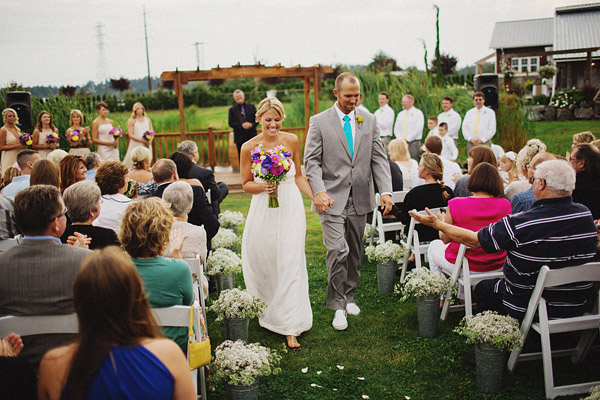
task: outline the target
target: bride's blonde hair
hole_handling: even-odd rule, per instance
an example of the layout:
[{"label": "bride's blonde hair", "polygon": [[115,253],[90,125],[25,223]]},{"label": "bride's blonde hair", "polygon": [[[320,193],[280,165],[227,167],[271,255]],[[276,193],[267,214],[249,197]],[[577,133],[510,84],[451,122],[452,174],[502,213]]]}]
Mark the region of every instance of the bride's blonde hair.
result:
[{"label": "bride's blonde hair", "polygon": [[286,118],[283,105],[276,97],[267,97],[260,102],[257,109],[256,116],[256,122],[258,122],[263,115],[270,110],[274,110],[282,119],[282,120]]}]

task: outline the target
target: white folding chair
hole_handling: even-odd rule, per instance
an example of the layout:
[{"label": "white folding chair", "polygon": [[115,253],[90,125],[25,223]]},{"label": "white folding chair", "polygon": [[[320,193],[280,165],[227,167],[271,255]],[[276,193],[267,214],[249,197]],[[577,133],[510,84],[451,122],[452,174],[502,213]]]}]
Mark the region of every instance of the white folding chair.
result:
[{"label": "white folding chair", "polygon": [[205,192],[208,200],[209,205],[210,204],[212,203],[211,196],[211,189],[207,189]]},{"label": "white folding chair", "polygon": [[[598,309],[600,298],[600,293],[597,294],[596,303],[592,312],[579,317],[555,319],[549,320],[546,300],[542,296],[544,289],[577,282],[592,281],[600,281],[600,263],[596,262],[576,266],[550,270],[547,265],[541,268],[522,323],[520,329],[525,339],[531,328],[540,335],[542,351],[533,353],[522,354],[516,346],[511,353],[508,362],[508,368],[512,373],[518,360],[529,360],[542,358],[543,363],[546,398],[552,399],[558,396],[586,393],[595,385],[599,385],[600,381],[558,386],[554,386],[554,382],[552,366],[552,355],[559,356],[572,355],[571,361],[576,364],[585,357],[600,327],[600,314]],[[551,351],[550,334],[584,330],[576,348]],[[533,322],[537,313],[539,321]]]},{"label": "white folding chair", "polygon": [[[408,234],[407,235],[406,240],[401,240],[400,242],[403,247],[405,252],[402,267],[400,282],[404,282],[407,270],[408,260],[410,253],[413,252],[415,256],[415,263],[417,267],[421,267],[421,254],[423,254],[426,262],[427,260],[427,250],[429,246],[429,242],[420,243],[418,232],[415,228],[415,226],[420,223],[411,217]],[[442,209],[438,207],[429,210],[435,215],[438,215]],[[428,215],[424,210],[417,212],[421,215]]]},{"label": "white folding chair", "polygon": [[[378,240],[379,243],[385,243],[385,232],[396,231],[401,231],[404,227],[404,225],[396,219],[391,222],[386,222],[379,208],[381,201],[380,193],[376,193],[376,205],[373,212],[372,227],[375,228],[371,230],[372,234],[371,233],[370,243],[372,246],[374,239],[374,233],[377,232]],[[397,191],[392,193],[392,201],[395,203],[402,203],[408,191]]]},{"label": "white folding chair", "polygon": [[[198,301],[194,301],[193,306],[186,306],[180,305],[162,308],[153,308],[152,311],[159,327],[189,327],[190,311],[190,307],[194,307],[194,316],[193,321],[195,332],[193,339],[194,342],[198,342],[202,332],[199,317],[200,306]],[[199,368],[200,374],[201,384],[200,393],[201,391],[202,400],[206,400],[206,380],[203,367]],[[198,393],[197,382],[197,374],[198,370],[193,370],[191,373],[195,388]],[[189,362],[189,352],[188,354],[188,364]]]},{"label": "white folding chair", "polygon": [[[206,332],[207,330],[207,326],[205,316],[206,316],[205,301],[206,294],[204,293],[202,285],[200,281],[200,276],[204,275],[204,266],[201,261],[198,254],[195,258],[184,258],[183,260],[187,263],[192,275],[196,274],[196,278],[194,281],[194,292],[198,295],[197,298],[200,303],[202,312],[202,316],[205,320]],[[208,335],[208,332],[205,333]]]},{"label": "white folding chair", "polygon": [[78,324],[77,315],[75,313],[64,315],[47,315],[25,316],[8,316],[0,317],[0,336],[3,337],[13,332],[18,334],[23,337],[26,336],[42,334],[73,334],[78,333]]},{"label": "white folding chair", "polygon": [[[449,310],[464,309],[466,316],[472,315],[473,302],[472,301],[472,289],[480,282],[487,279],[502,278],[503,274],[502,270],[495,271],[477,274],[470,274],[469,263],[466,255],[467,245],[461,244],[459,248],[453,270],[451,271],[442,267],[442,270],[451,276],[450,284],[446,295],[444,304],[440,315],[440,319],[445,320]],[[463,285],[465,297],[465,304],[450,305],[453,291],[457,285]]]}]

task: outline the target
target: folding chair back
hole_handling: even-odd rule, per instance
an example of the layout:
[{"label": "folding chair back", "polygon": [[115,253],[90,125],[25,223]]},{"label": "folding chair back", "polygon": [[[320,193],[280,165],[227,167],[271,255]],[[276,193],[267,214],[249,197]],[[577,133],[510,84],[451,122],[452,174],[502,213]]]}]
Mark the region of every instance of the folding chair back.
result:
[{"label": "folding chair back", "polygon": [[209,189],[205,191],[208,201],[209,205],[210,204],[212,203],[211,196],[211,189]]},{"label": "folding chair back", "polygon": [[78,333],[78,324],[77,315],[73,313],[74,314],[60,315],[19,316],[8,316],[0,317],[0,336],[4,337],[13,332],[18,334],[23,337],[26,336],[42,334],[73,334]]},{"label": "folding chair back", "polygon": [[[381,201],[380,194],[376,193],[376,204],[373,212],[372,227],[372,232],[370,240],[370,244],[372,245],[374,240],[374,232],[377,232],[378,239],[379,243],[385,243],[385,232],[400,231],[405,227],[402,223],[396,220],[390,222],[386,222],[379,208]],[[392,193],[392,201],[395,203],[402,203],[408,191],[397,191]]]},{"label": "folding chair back", "polygon": [[[600,314],[598,310],[598,303],[600,299],[600,293],[598,293],[593,311],[582,316],[549,320],[547,304],[542,296],[544,289],[577,282],[591,281],[600,282],[600,263],[596,262],[576,266],[550,270],[548,266],[543,266],[540,271],[522,323],[520,329],[525,339],[531,328],[540,334],[542,349],[541,353],[535,353],[521,354],[521,350],[514,348],[508,360],[508,368],[512,373],[518,360],[526,360],[542,358],[543,362],[546,397],[552,399],[558,396],[586,393],[595,385],[599,385],[600,381],[560,386],[554,386],[554,382],[552,366],[552,355],[560,356],[573,355],[571,361],[577,363],[585,357],[600,327]],[[550,334],[570,331],[586,331],[582,335],[576,348],[551,351]],[[538,322],[533,322],[536,315],[540,318]]]},{"label": "folding chair back", "polygon": [[[402,268],[400,282],[404,282],[407,270],[408,260],[410,253],[413,252],[415,256],[415,263],[417,267],[421,267],[421,254],[425,255],[425,261],[427,261],[427,250],[429,246],[429,242],[425,242],[421,243],[419,239],[418,232],[415,228],[415,226],[420,223],[411,217],[408,234],[405,241],[401,239],[401,244],[404,248],[405,252]],[[442,209],[438,207],[429,210],[435,215],[438,215]],[[422,215],[427,215],[427,213],[423,210],[417,212]]]}]

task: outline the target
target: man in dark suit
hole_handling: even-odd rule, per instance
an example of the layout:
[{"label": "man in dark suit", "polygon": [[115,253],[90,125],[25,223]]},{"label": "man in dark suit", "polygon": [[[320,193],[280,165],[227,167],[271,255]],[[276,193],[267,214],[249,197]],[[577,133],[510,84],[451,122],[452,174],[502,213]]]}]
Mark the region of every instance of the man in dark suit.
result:
[{"label": "man in dark suit", "polygon": [[[61,315],[74,313],[72,285],[81,263],[91,251],[61,243],[60,238],[66,227],[66,209],[59,190],[55,186],[43,185],[36,185],[20,191],[16,196],[14,204],[15,220],[24,237],[21,243],[0,254],[0,316],[13,315]],[[32,363],[36,368],[45,352],[50,348],[64,344],[71,339],[73,335],[58,335],[53,334],[28,336],[23,338],[24,348],[20,355]]]},{"label": "man in dark suit", "polygon": [[234,129],[234,139],[237,149],[239,157],[242,144],[257,135],[256,126],[257,124],[255,114],[256,116],[256,109],[254,105],[250,103],[245,103],[244,93],[239,89],[233,92],[234,100],[236,104],[229,109],[229,125]]},{"label": "man in dark suit", "polygon": [[[188,222],[194,225],[203,226],[207,235],[207,248],[209,252],[211,240],[216,234],[219,228],[219,222],[212,208],[202,187],[198,186],[192,185],[194,195],[192,209],[188,215]],[[158,188],[152,195],[152,196],[161,198],[164,191],[169,184],[178,180],[176,165],[171,159],[158,159],[152,169],[154,181],[158,184]]]},{"label": "man in dark suit", "polygon": [[229,190],[227,184],[223,182],[216,182],[213,171],[211,169],[202,167],[196,164],[199,160],[198,148],[196,143],[192,141],[183,141],[178,146],[177,150],[190,158],[194,163],[188,177],[191,179],[198,179],[206,190],[210,189],[211,193],[211,204],[216,215],[220,215],[220,204],[227,195]]}]

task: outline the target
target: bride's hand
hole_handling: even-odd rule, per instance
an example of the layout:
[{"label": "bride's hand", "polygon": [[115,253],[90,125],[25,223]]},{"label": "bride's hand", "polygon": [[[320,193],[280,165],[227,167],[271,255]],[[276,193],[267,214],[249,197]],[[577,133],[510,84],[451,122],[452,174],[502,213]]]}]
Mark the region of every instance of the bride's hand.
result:
[{"label": "bride's hand", "polygon": [[263,190],[268,193],[271,193],[275,191],[277,186],[277,185],[266,182],[264,183],[263,184]]}]

